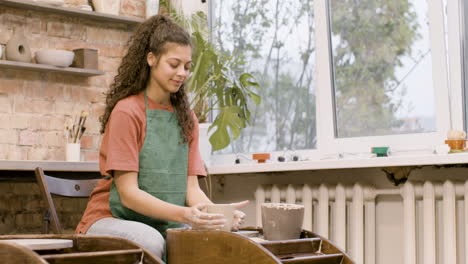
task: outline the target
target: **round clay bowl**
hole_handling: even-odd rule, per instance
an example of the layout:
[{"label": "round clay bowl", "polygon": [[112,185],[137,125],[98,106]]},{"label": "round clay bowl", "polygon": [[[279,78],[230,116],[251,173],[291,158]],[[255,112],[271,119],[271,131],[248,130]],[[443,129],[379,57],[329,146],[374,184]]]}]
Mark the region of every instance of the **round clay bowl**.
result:
[{"label": "round clay bowl", "polygon": [[74,56],[74,52],[63,50],[46,49],[44,50],[40,50],[35,53],[37,63],[42,64],[51,65],[61,67],[67,67],[71,65],[73,61]]}]

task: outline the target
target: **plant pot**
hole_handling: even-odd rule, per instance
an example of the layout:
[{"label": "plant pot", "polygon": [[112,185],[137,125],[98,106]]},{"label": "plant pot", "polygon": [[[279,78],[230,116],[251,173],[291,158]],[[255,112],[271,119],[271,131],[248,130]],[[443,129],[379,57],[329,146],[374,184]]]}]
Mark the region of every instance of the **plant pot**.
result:
[{"label": "plant pot", "polygon": [[146,0],[145,2],[146,14],[146,18],[149,18],[157,14],[158,14],[159,8],[159,0]]},{"label": "plant pot", "polygon": [[209,138],[208,129],[211,124],[212,123],[200,123],[199,126],[199,150],[203,160],[207,166],[211,164],[211,159],[212,147],[210,141],[209,143]]},{"label": "plant pot", "polygon": [[92,1],[96,12],[104,13],[109,14],[115,15],[119,15],[120,7],[120,0],[94,0]]},{"label": "plant pot", "polygon": [[15,29],[15,32],[11,39],[7,42],[5,53],[6,51],[6,58],[7,60],[23,62],[31,62],[31,54],[30,47],[26,38],[24,35],[22,30],[18,30],[17,32]]},{"label": "plant pot", "polygon": [[462,139],[454,139],[452,140],[445,140],[445,144],[449,145],[450,149],[453,150],[464,150],[466,147],[466,141],[468,140]]},{"label": "plant pot", "polygon": [[261,205],[262,217],[262,222],[264,238],[267,240],[278,240],[299,239],[301,234],[304,214],[304,206],[302,205],[279,203],[264,203]]}]

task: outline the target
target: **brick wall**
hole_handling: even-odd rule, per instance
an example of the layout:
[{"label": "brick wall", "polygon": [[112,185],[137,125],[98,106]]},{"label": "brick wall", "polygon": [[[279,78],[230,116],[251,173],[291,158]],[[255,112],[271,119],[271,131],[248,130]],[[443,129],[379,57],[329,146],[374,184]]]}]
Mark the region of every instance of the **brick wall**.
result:
[{"label": "brick wall", "polygon": [[[132,29],[123,24],[117,24],[95,21],[94,20],[0,6],[0,44],[6,44],[13,34],[14,30],[19,28],[23,29],[31,47],[32,55],[36,50],[49,48],[72,50],[78,48],[94,48],[99,50],[99,70],[106,71],[105,75],[87,78],[67,75],[7,69],[0,69],[0,159],[13,160],[64,160],[65,152],[64,122],[66,118],[79,113],[83,110],[89,112],[86,124],[87,129],[82,139],[81,146],[82,150],[81,154],[82,160],[93,161],[98,159],[98,150],[100,143],[99,124],[98,119],[104,108],[104,93],[112,81],[125,50],[127,41],[131,35]],[[43,205],[36,183],[22,183],[0,182],[0,234],[19,233],[37,233],[41,231]],[[63,225],[70,231],[76,226],[86,205],[87,199],[56,198],[55,202]],[[143,17],[145,12],[144,0],[121,0],[121,15],[139,17]]]},{"label": "brick wall", "polygon": [[[15,8],[0,7],[0,44],[6,44],[16,29],[23,29],[31,47],[32,54],[39,49],[61,49],[72,50],[78,48],[94,48],[99,50],[99,69],[106,72],[106,75],[87,78],[55,73],[44,74],[30,71],[6,69],[0,69],[0,159],[15,160],[64,160],[64,123],[66,118],[78,114],[83,110],[90,113],[86,125],[87,129],[83,138],[82,155],[82,160],[97,160],[97,153],[100,139],[98,118],[102,114],[104,106],[104,93],[113,79],[131,33],[132,29],[123,24],[117,24],[94,21],[89,19],[68,17],[64,15],[51,14]],[[121,15],[144,17],[144,0],[122,0]]]},{"label": "brick wall", "polygon": [[[39,189],[36,183],[28,182],[15,183],[7,182],[0,182],[0,234],[36,234],[42,232],[45,203],[42,199]],[[60,222],[65,233],[73,233],[76,226],[80,220],[83,213],[86,207],[88,198],[72,198],[53,196],[54,203]]]}]

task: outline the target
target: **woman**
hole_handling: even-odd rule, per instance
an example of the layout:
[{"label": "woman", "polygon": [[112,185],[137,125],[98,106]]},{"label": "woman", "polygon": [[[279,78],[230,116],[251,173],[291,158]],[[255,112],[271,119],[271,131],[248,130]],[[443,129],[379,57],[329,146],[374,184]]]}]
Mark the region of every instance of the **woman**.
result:
[{"label": "woman", "polygon": [[[141,24],[132,38],[130,46],[122,61],[110,90],[107,95],[105,112],[101,119],[101,131],[104,135],[100,150],[100,170],[102,175],[109,176],[100,181],[91,196],[83,217],[77,228],[75,233],[102,235],[113,235],[133,240],[160,258],[164,255],[166,229],[188,224],[194,229],[216,230],[221,228],[226,221],[223,215],[203,213],[207,203],[212,203],[199,187],[197,176],[206,176],[198,147],[198,120],[190,109],[183,83],[189,75],[192,51],[190,36],[186,31],[165,16],[157,15]],[[238,227],[244,215],[241,211],[235,211],[234,228]],[[248,202],[235,203],[237,208],[245,206]]]}]

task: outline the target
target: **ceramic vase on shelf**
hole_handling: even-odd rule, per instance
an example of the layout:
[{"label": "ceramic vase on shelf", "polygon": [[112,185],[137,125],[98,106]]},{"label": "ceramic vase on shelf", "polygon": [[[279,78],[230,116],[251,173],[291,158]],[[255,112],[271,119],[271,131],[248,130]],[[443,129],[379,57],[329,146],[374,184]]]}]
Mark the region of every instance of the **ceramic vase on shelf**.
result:
[{"label": "ceramic vase on shelf", "polygon": [[209,143],[209,138],[210,134],[208,132],[209,127],[212,123],[200,123],[199,126],[199,149],[203,160],[207,166],[211,165],[211,159],[212,147],[210,141]]},{"label": "ceramic vase on shelf", "polygon": [[146,18],[148,18],[157,14],[158,14],[159,8],[159,0],[147,0],[145,1],[146,13]]},{"label": "ceramic vase on shelf", "polygon": [[22,29],[16,29],[13,35],[8,42],[5,49],[6,57],[7,60],[23,62],[31,62],[31,53],[29,44],[26,38]]},{"label": "ceramic vase on shelf", "polygon": [[96,12],[110,14],[115,15],[119,15],[120,7],[120,0],[92,0],[92,2],[94,6]]}]

